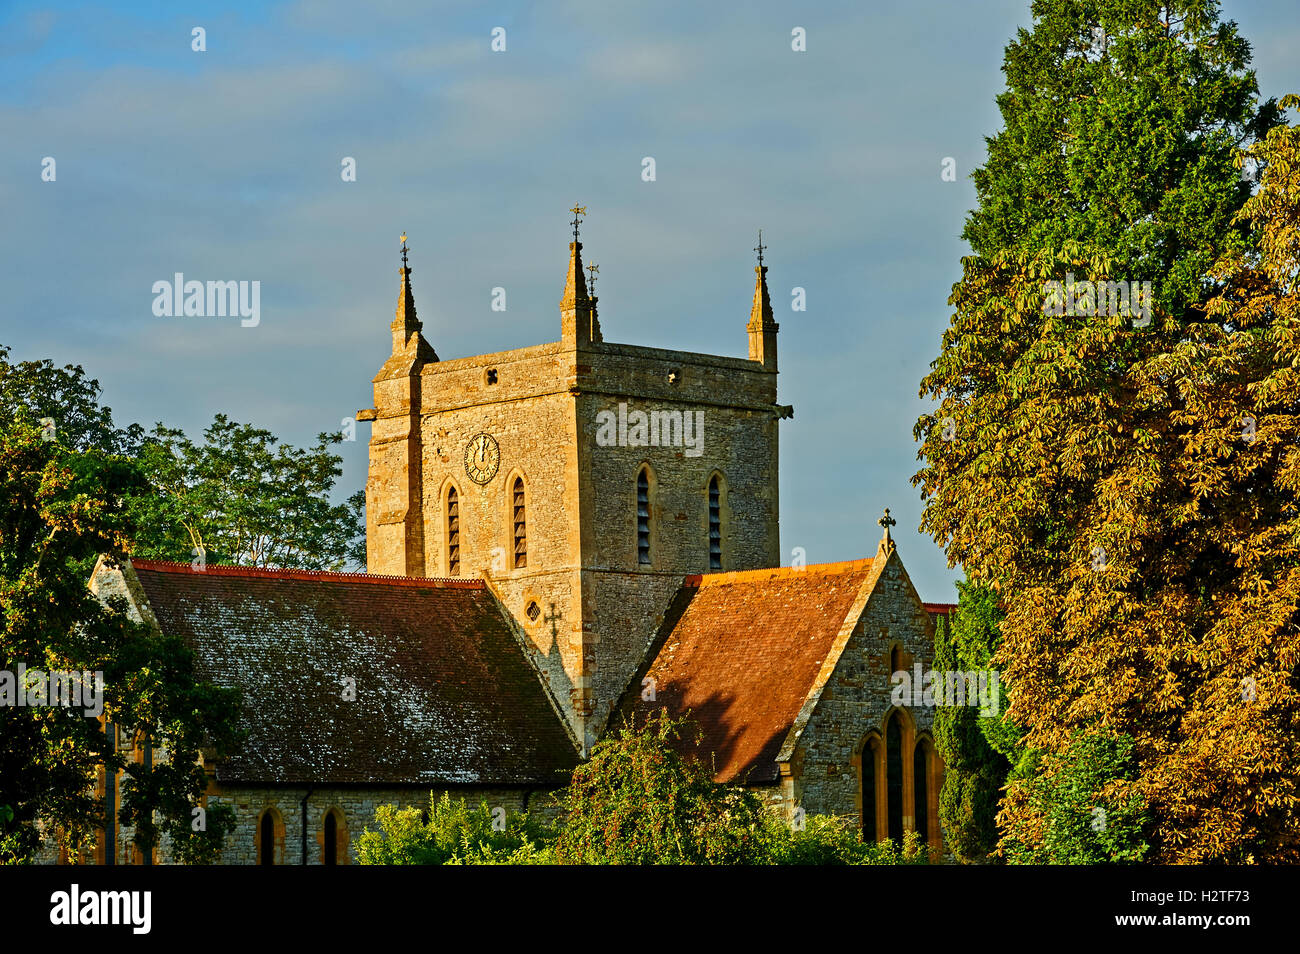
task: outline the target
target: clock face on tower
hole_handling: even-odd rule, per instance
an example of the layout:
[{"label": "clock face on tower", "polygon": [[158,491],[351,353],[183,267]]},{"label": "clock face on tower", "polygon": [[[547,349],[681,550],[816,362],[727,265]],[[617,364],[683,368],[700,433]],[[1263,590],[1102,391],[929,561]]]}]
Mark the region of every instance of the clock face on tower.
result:
[{"label": "clock face on tower", "polygon": [[495,476],[499,468],[500,458],[499,448],[495,439],[486,433],[480,433],[470,439],[465,452],[465,464],[466,472],[470,479],[480,485],[485,484]]}]

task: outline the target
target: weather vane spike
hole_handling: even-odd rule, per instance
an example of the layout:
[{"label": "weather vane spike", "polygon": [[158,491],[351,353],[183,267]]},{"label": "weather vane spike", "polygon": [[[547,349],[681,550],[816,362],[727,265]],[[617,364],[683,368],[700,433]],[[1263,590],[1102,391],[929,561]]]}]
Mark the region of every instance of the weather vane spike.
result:
[{"label": "weather vane spike", "polygon": [[574,238],[575,244],[578,240],[580,220],[586,215],[586,207],[576,204],[569,211],[574,214],[574,218],[572,222]]},{"label": "weather vane spike", "polygon": [[403,267],[407,267],[407,257],[408,251],[407,244],[407,236],[404,231],[400,237],[401,245],[401,251]]},{"label": "weather vane spike", "polygon": [[758,263],[761,268],[763,264],[763,251],[768,246],[764,246],[762,242],[762,230],[758,229],[758,244],[754,250],[758,253]]},{"label": "weather vane spike", "polygon": [[596,277],[599,271],[598,265],[592,263],[587,266],[588,273],[590,273],[589,284],[589,294],[594,296],[595,286],[597,278]]}]

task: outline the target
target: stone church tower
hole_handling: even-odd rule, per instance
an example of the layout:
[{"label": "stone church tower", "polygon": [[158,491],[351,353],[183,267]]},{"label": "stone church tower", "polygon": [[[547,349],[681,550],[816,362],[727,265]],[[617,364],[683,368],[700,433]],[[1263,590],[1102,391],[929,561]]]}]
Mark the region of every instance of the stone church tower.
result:
[{"label": "stone church tower", "polygon": [[584,271],[577,209],[560,312],[560,341],[496,353],[443,361],[426,339],[416,311],[405,244],[390,355],[374,379],[374,407],[357,415],[373,422],[367,489],[367,572],[412,577],[483,578],[515,620],[584,754],[601,734],[612,709],[633,678],[685,575],[776,567],[780,562],[778,515],[778,421],[793,411],[777,404],[777,324],[773,319],[760,243],[745,359],[606,342]]}]

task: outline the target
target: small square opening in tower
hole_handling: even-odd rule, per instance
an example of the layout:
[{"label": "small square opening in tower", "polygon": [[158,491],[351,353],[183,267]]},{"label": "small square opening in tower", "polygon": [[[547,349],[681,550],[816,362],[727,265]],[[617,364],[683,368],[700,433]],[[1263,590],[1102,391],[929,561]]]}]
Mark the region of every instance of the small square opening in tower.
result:
[{"label": "small square opening in tower", "polygon": [[486,372],[486,384],[490,386],[497,384],[497,369],[488,369]]}]

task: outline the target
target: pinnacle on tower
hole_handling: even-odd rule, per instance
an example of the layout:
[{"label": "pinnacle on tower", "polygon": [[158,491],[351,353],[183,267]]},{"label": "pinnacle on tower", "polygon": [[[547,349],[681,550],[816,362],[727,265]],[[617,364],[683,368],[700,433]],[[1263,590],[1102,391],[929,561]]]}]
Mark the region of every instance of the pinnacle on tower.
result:
[{"label": "pinnacle on tower", "polygon": [[756,282],[747,329],[749,336],[749,359],[762,363],[766,369],[775,371],[777,367],[776,335],[780,328],[774,319],[766,280],[767,268],[763,263],[763,252],[766,247],[762,242],[762,233],[759,229],[759,242],[755,249],[758,254],[758,264],[755,269]]},{"label": "pinnacle on tower", "polygon": [[586,211],[585,207],[576,204],[570,211],[575,214],[572,222],[574,239],[570,244],[570,257],[564,293],[560,305],[562,321],[562,340],[578,345],[603,341],[595,309],[595,302],[588,293],[581,256],[582,245],[578,239],[580,222]]},{"label": "pinnacle on tower", "polygon": [[400,237],[401,245],[402,266],[399,270],[401,282],[397,307],[394,320],[390,326],[393,334],[393,354],[404,353],[414,349],[421,359],[435,361],[439,360],[436,354],[422,337],[422,323],[418,320],[410,279],[411,270],[408,264],[407,236],[404,232]]}]

